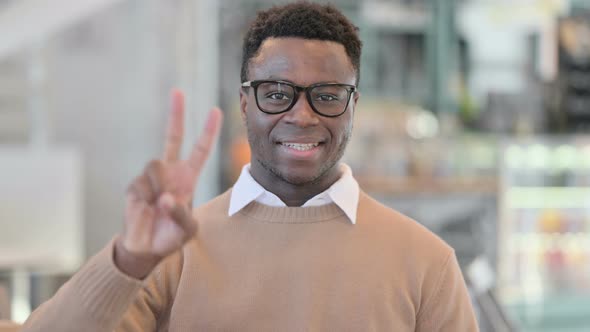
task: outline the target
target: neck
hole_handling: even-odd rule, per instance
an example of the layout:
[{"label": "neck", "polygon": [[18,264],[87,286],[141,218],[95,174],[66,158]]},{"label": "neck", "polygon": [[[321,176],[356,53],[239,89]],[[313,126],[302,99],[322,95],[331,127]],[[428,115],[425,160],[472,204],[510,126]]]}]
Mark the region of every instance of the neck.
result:
[{"label": "neck", "polygon": [[253,160],[251,164],[250,171],[253,178],[264,188],[278,197],[289,207],[297,207],[301,206],[310,199],[326,190],[339,179],[340,175],[337,164],[319,178],[313,181],[304,183],[296,184],[287,181],[282,177],[277,175]]}]

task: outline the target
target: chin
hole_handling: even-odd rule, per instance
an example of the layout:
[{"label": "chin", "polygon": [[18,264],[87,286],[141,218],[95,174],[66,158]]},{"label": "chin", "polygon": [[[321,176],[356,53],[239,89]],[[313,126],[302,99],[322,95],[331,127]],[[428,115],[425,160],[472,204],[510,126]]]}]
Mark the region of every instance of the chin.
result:
[{"label": "chin", "polygon": [[288,165],[282,164],[278,159],[274,162],[270,160],[262,161],[264,160],[259,160],[260,165],[269,173],[272,174],[277,181],[281,181],[289,184],[298,186],[312,183],[322,176],[321,171],[315,167],[309,167],[312,165]]},{"label": "chin", "polygon": [[317,171],[308,171],[310,170],[302,171],[272,169],[272,171],[276,176],[284,181],[293,185],[303,185],[315,182],[321,177],[321,173]]},{"label": "chin", "polygon": [[316,165],[304,164],[293,164],[287,165],[283,164],[278,160],[265,160],[257,159],[259,164],[269,173],[273,175],[276,180],[296,186],[300,186],[312,184],[322,181],[334,168],[337,163],[331,160],[325,160]]},{"label": "chin", "polygon": [[301,175],[301,176],[290,174],[288,175],[283,177],[284,180],[289,183],[293,185],[304,185],[315,182],[318,180],[318,176],[312,176],[314,177]]}]

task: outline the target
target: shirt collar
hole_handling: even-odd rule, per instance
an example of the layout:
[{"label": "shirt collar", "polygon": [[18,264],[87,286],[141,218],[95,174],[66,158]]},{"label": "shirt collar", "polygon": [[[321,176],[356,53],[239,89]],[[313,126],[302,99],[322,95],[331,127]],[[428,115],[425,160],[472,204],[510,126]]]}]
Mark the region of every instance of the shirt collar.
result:
[{"label": "shirt collar", "polygon": [[228,212],[229,216],[232,216],[257,198],[265,194],[266,190],[252,177],[249,171],[250,167],[250,163],[243,167],[240,175],[233,187],[231,194],[230,203]]},{"label": "shirt collar", "polygon": [[340,166],[342,173],[341,178],[330,187],[327,192],[335,204],[339,206],[344,212],[353,224],[356,224],[357,211],[360,191],[358,183],[354,178],[352,174],[352,171],[349,166],[345,164],[341,164]]},{"label": "shirt collar", "polygon": [[[356,224],[356,219],[360,190],[357,182],[352,175],[352,171],[348,165],[340,163],[341,177],[330,188],[307,201],[302,207],[328,204],[334,202],[346,215],[353,224]],[[241,173],[232,190],[228,212],[229,216],[234,215],[253,201],[272,206],[287,206],[278,197],[261,186],[250,174],[250,164],[246,164],[242,169]]]}]

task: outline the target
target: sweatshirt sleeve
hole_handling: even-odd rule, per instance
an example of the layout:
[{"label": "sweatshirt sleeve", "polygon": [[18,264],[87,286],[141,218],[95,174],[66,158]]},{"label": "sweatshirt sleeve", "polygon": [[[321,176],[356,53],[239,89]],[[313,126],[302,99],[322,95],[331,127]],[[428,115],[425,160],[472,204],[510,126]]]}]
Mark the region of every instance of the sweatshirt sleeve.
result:
[{"label": "sweatshirt sleeve", "polygon": [[33,312],[24,325],[22,331],[26,332],[41,331],[60,331],[64,332],[73,331],[101,332],[122,331],[154,331],[156,323],[153,313],[154,304],[143,298],[149,296],[148,288],[153,291],[154,285],[150,287],[151,275],[144,281],[137,280],[126,275],[117,269],[113,261],[114,239],[110,244],[93,257],[50,299]]},{"label": "sweatshirt sleeve", "polygon": [[479,331],[472,305],[463,276],[456,258],[454,251],[451,251],[443,265],[437,280],[435,290],[430,296],[418,314],[417,319],[416,332],[466,332]]}]

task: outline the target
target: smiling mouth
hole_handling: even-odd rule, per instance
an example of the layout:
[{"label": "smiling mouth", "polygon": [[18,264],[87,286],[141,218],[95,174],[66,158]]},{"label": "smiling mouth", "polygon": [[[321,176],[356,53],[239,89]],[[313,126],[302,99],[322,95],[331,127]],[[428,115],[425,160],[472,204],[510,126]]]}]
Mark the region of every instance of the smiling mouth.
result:
[{"label": "smiling mouth", "polygon": [[301,151],[307,151],[311,150],[320,145],[320,142],[316,143],[297,143],[285,142],[281,142],[280,144],[289,148]]}]

